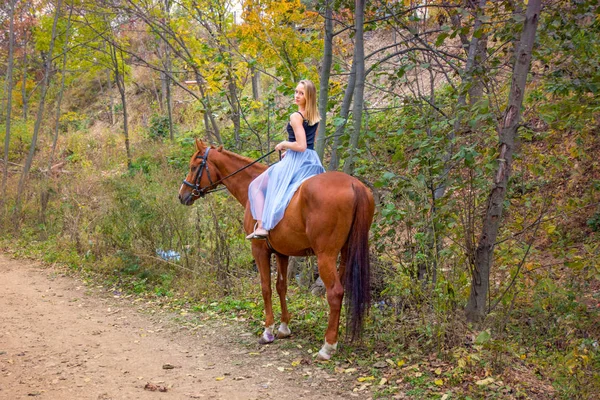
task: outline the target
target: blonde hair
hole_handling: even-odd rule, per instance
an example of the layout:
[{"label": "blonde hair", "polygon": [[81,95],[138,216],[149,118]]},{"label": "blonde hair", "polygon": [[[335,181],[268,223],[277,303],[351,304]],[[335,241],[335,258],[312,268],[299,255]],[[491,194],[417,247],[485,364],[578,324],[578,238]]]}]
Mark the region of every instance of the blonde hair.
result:
[{"label": "blonde hair", "polygon": [[316,88],[313,82],[305,79],[300,81],[299,84],[303,84],[305,89],[305,97],[306,101],[305,108],[305,115],[304,116],[310,126],[311,126],[319,122],[321,118],[317,106],[317,97]]}]

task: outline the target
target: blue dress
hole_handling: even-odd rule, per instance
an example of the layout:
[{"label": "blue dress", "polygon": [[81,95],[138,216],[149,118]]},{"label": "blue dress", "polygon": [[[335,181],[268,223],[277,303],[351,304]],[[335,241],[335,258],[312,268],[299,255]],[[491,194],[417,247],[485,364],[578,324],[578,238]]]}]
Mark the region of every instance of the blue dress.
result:
[{"label": "blue dress", "polygon": [[[261,220],[264,229],[269,230],[275,227],[282,218],[288,205],[299,186],[307,179],[325,171],[315,150],[314,145],[318,123],[311,126],[308,125],[308,121],[304,120],[303,125],[306,135],[307,148],[303,153],[291,150],[286,151],[285,157],[279,162],[273,165],[251,182],[248,191],[252,216],[256,220]],[[292,127],[289,122],[287,126],[288,141],[295,142],[295,135]]]}]

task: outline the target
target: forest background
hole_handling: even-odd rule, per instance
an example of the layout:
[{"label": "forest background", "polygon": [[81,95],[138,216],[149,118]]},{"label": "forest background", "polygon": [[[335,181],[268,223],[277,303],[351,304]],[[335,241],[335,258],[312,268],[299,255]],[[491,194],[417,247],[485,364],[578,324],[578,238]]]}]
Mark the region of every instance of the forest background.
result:
[{"label": "forest background", "polygon": [[[65,264],[142,295],[160,297],[173,306],[243,322],[259,333],[262,310],[260,287],[242,225],[243,210],[226,191],[208,195],[190,208],[178,205],[177,192],[187,171],[195,137],[256,159],[284,138],[296,82],[307,77],[317,84],[322,117],[316,146],[326,168],[356,175],[374,191],[377,213],[370,233],[374,299],[363,344],[345,344],[337,357],[368,372],[361,385],[378,397],[405,395],[414,397],[591,398],[600,390],[600,240],[600,101],[600,16],[597,0],[400,1],[201,0],[9,0],[0,5],[0,69],[4,74],[0,120],[1,141],[0,246],[16,255]],[[319,345],[326,321],[324,300],[310,293],[315,288],[314,259],[295,261],[290,292],[295,338]]]}]

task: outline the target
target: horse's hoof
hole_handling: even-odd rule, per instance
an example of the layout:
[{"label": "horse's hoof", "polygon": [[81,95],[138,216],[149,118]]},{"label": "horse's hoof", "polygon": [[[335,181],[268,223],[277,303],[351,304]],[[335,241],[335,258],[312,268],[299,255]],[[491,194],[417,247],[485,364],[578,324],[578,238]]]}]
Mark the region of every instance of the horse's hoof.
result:
[{"label": "horse's hoof", "polygon": [[331,359],[332,355],[336,352],[337,348],[337,343],[331,345],[326,342],[325,342],[323,346],[319,351],[316,357],[317,361],[327,361]]},{"label": "horse's hoof", "polygon": [[277,339],[281,339],[290,337],[291,336],[291,332],[287,325],[287,324],[282,322],[278,329],[278,330],[276,335]]},{"label": "horse's hoof", "polygon": [[262,345],[271,343],[275,340],[275,336],[271,333],[266,333],[266,332],[259,338],[258,343]]},{"label": "horse's hoof", "polygon": [[277,340],[278,339],[282,339],[287,338],[291,336],[291,332],[284,332],[278,331],[276,335]]}]

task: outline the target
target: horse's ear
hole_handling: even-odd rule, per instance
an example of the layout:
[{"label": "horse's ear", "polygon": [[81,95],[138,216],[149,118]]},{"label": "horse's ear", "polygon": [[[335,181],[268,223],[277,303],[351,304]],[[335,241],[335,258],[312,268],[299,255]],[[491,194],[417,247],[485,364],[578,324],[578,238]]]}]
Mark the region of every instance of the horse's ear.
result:
[{"label": "horse's ear", "polygon": [[205,147],[203,142],[199,139],[196,139],[196,147],[198,151],[200,151]]},{"label": "horse's ear", "polygon": [[222,152],[223,148],[223,145],[220,145],[217,149],[218,152]]}]

